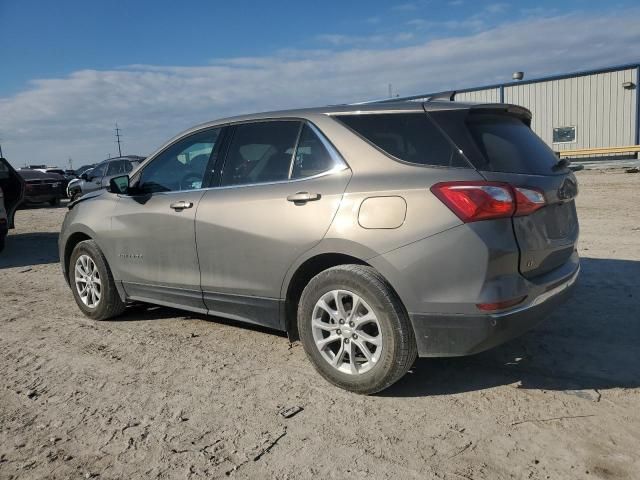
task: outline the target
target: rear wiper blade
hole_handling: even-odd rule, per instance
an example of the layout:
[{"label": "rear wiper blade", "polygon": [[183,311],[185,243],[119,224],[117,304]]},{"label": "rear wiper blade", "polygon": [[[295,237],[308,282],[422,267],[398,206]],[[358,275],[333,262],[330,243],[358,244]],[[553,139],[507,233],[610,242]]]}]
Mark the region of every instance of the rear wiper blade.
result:
[{"label": "rear wiper blade", "polygon": [[558,162],[552,167],[552,171],[556,171],[565,168],[569,166],[571,162],[568,158],[562,158],[558,160]]}]

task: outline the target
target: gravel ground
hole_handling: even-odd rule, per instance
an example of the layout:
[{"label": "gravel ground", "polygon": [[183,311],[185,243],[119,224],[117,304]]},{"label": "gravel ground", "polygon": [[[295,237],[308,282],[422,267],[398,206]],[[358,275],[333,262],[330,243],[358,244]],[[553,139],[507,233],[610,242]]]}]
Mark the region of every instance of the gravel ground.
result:
[{"label": "gravel ground", "polygon": [[[117,321],[94,323],[81,315],[61,275],[56,248],[58,230],[66,209],[34,208],[20,211],[0,259],[0,478],[312,478],[449,478],[453,479],[550,478],[637,478],[640,465],[640,175],[619,172],[579,171],[580,193],[578,204],[582,230],[580,243],[583,271],[575,296],[534,331],[497,349],[468,358],[420,359],[404,379],[380,395],[367,397],[350,394],[325,383],[310,366],[299,343],[290,345],[285,337],[268,331],[163,308],[133,308]],[[298,405],[304,409],[288,419],[279,414],[280,410]]]}]

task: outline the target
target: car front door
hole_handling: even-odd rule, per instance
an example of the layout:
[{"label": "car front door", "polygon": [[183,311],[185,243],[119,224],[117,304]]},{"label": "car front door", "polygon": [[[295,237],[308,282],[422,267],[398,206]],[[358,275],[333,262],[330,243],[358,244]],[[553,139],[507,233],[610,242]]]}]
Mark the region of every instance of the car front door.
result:
[{"label": "car front door", "polygon": [[117,270],[124,288],[131,299],[185,308],[200,312],[205,312],[200,286],[200,274],[196,250],[194,221],[199,202],[204,193],[203,186],[207,180],[208,165],[215,153],[221,128],[202,130],[179,140],[152,159],[131,180],[132,194],[120,196],[112,222],[111,234]]},{"label": "car front door", "polygon": [[322,240],[337,210],[351,173],[337,152],[315,127],[305,122],[273,120],[235,125],[232,129],[218,187],[207,190],[200,203],[196,218],[196,236],[204,300],[209,313],[279,328],[280,291],[286,271],[299,256]]}]

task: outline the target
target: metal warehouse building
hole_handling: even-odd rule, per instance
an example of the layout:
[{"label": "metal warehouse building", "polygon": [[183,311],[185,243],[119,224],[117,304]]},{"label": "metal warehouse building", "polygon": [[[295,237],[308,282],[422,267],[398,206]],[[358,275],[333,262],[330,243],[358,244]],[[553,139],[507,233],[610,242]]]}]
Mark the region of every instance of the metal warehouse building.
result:
[{"label": "metal warehouse building", "polygon": [[456,90],[455,101],[483,102],[500,102],[516,104],[528,108],[533,114],[532,129],[550,146],[562,156],[578,159],[619,158],[637,158],[639,150],[640,100],[638,93],[638,82],[640,75],[640,63],[623,65],[527,80]]},{"label": "metal warehouse building", "polygon": [[[638,158],[640,150],[640,98],[638,94],[638,81],[640,77],[640,63],[636,63],[539,78],[455,90],[454,101],[488,103],[496,102],[511,103],[528,108],[533,115],[532,128],[546,143],[562,157],[586,160]],[[450,96],[451,91],[413,96],[403,98],[416,100],[442,95]]]}]

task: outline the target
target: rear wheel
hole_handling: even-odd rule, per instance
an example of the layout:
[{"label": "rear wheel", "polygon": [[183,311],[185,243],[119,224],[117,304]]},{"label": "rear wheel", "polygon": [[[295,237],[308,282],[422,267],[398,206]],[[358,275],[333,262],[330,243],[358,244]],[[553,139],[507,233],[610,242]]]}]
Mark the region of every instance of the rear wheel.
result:
[{"label": "rear wheel", "polygon": [[114,280],[105,258],[95,241],[87,240],[77,244],[72,253],[68,267],[69,282],[71,286],[76,303],[85,315],[96,320],[105,320],[121,314],[124,310],[126,305],[121,299],[116,289]]},{"label": "rear wheel", "polygon": [[356,265],[342,265],[325,270],[312,279],[303,291],[298,310],[298,326],[302,343],[309,358],[318,372],[330,382],[342,388],[361,394],[371,394],[385,389],[403,376],[414,362],[417,354],[415,338],[407,315],[399,299],[387,282],[376,270],[368,266]]}]

